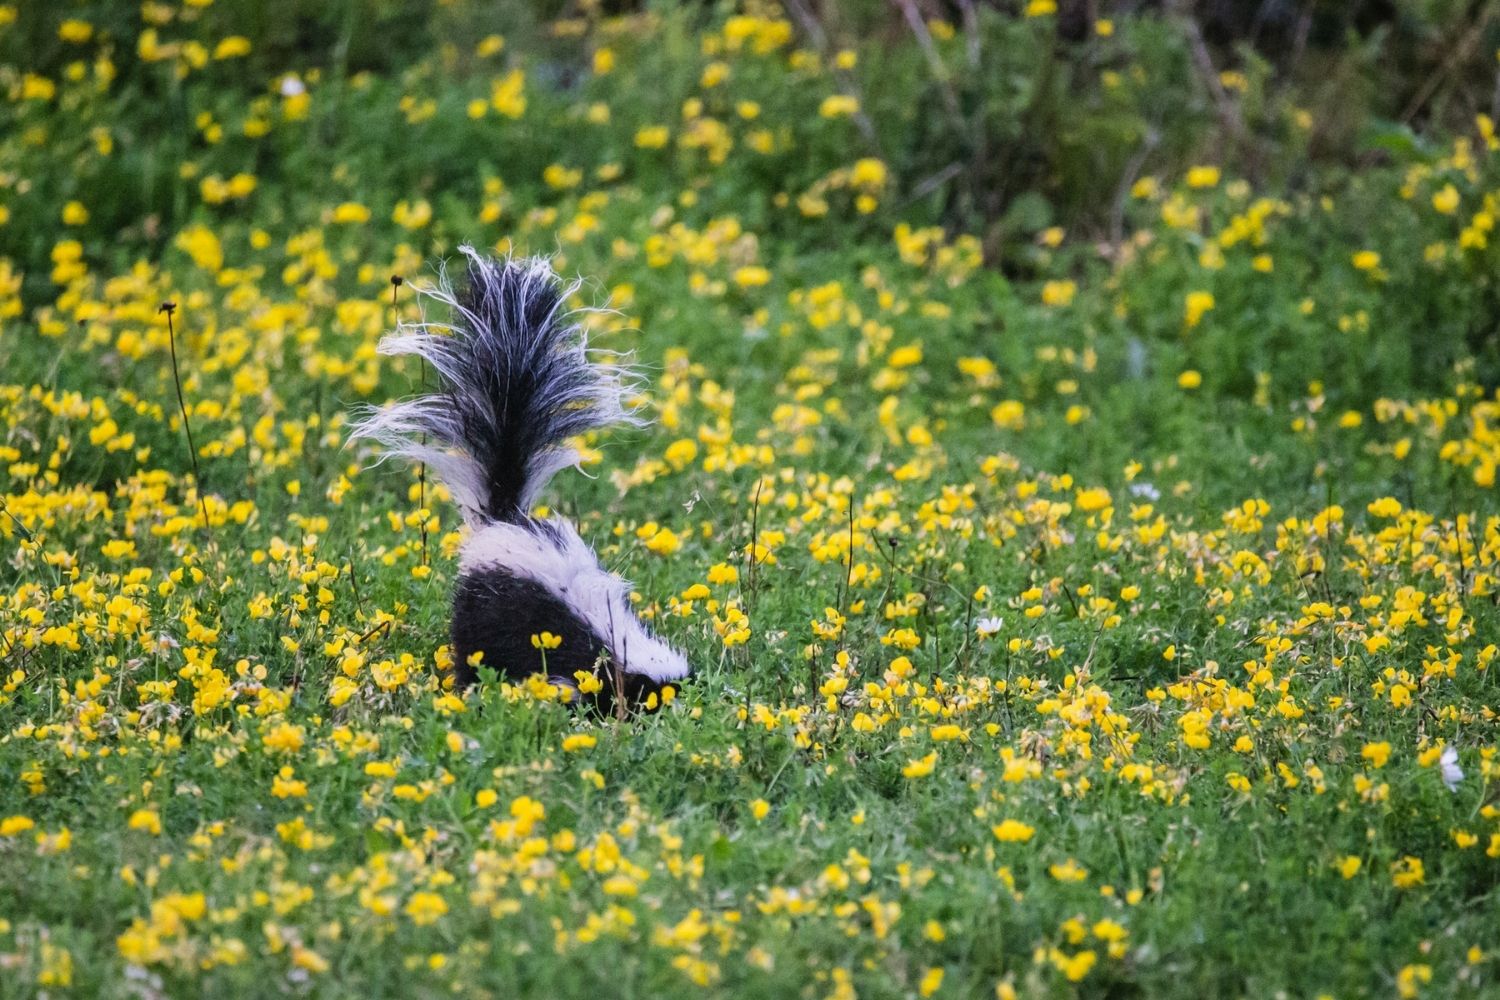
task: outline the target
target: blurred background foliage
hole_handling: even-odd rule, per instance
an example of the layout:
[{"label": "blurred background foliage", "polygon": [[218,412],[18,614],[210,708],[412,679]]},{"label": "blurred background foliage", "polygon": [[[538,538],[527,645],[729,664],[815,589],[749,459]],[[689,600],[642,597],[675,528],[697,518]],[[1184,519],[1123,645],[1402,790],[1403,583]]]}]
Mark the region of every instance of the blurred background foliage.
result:
[{"label": "blurred background foliage", "polygon": [[[1126,194],[1136,178],[1208,160],[1253,183],[1294,190],[1339,184],[1348,170],[1437,156],[1429,136],[1463,129],[1481,112],[1499,118],[1500,3],[1486,0],[966,0],[788,0],[784,7],[758,6],[791,22],[795,45],[830,58],[838,51],[859,52],[859,63],[837,75],[861,101],[854,140],[889,165],[903,210],[955,230],[981,234],[987,260],[1016,265],[1008,247],[1051,225],[1118,242]],[[134,128],[119,138],[130,154],[110,160],[95,174],[58,180],[110,196],[127,243],[169,232],[193,199],[182,196],[181,165],[203,153],[193,119],[204,110],[188,100],[170,60],[153,59],[138,40],[151,31],[163,44],[198,45],[211,57],[213,40],[242,35],[254,43],[245,60],[217,71],[211,88],[222,112],[263,100],[289,66],[316,77],[331,96],[372,86],[365,75],[398,82],[486,75],[493,66],[474,55],[476,43],[494,33],[508,40],[505,59],[531,68],[530,99],[565,102],[584,86],[600,25],[643,14],[649,30],[608,44],[641,47],[629,61],[652,86],[630,94],[665,121],[690,96],[698,80],[696,38],[706,26],[731,14],[731,5],[713,3],[415,0],[218,0],[205,6],[104,2],[24,4],[0,44],[40,75],[61,79],[79,50],[58,37],[58,24],[71,17],[92,23],[119,78],[102,108],[76,108]],[[419,158],[387,147],[407,135],[366,118],[328,113],[303,140],[342,158],[351,146],[392,176],[360,175],[366,187],[447,187],[473,180],[460,149],[485,140],[458,120]],[[320,151],[259,147],[255,151],[257,175],[270,178]],[[717,182],[751,198],[767,188],[756,163]],[[578,146],[577,135],[528,135],[544,158]],[[765,80],[766,91],[796,101],[796,80]],[[665,188],[693,179],[668,169],[657,177]],[[361,130],[354,136],[335,134],[335,122]],[[809,173],[821,164],[799,155]]]},{"label": "blurred background foliage", "polygon": [[[543,232],[547,209],[577,210],[592,184],[620,183],[628,201],[673,205],[676,220],[700,227],[727,216],[785,256],[838,250],[867,255],[901,225],[969,238],[991,272],[1013,283],[1097,276],[1100,294],[1079,305],[1081,347],[1132,303],[1131,330],[1174,342],[1181,326],[1181,286],[1202,280],[1203,246],[1241,213],[1245,192],[1268,193],[1279,205],[1270,215],[1288,236],[1270,295],[1232,267],[1215,279],[1222,321],[1204,336],[1227,388],[1251,399],[1260,372],[1295,378],[1309,369],[1308,324],[1284,307],[1308,294],[1376,329],[1370,348],[1338,355],[1339,388],[1351,403],[1373,399],[1383,384],[1440,387],[1460,362],[1485,386],[1500,380],[1499,295],[1487,233],[1490,156],[1477,163],[1465,150],[1491,143],[1500,94],[1500,0],[797,0],[724,3],[424,0],[195,0],[133,4],[82,1],[18,6],[0,34],[1,145],[0,254],[15,263],[31,306],[48,300],[59,206],[87,205],[84,255],[111,270],[162,257],[182,228],[199,221],[226,235],[253,224],[272,232],[325,223],[339,198],[365,203],[384,221],[402,201],[431,204],[428,257],[512,211]],[[1428,179],[1451,179],[1473,219],[1465,252],[1433,260],[1446,220],[1424,206]],[[1238,185],[1211,210],[1171,216],[1170,183],[1207,163]],[[1346,250],[1330,269],[1330,246],[1386,247],[1378,285],[1349,279]],[[1181,239],[1173,247],[1148,245],[1164,218]],[[1463,281],[1431,281],[1433,266],[1465,268]],[[88,23],[89,38],[68,40],[67,21]],[[255,186],[254,205],[232,186],[235,177]],[[647,208],[632,225],[643,234],[653,228]]]}]

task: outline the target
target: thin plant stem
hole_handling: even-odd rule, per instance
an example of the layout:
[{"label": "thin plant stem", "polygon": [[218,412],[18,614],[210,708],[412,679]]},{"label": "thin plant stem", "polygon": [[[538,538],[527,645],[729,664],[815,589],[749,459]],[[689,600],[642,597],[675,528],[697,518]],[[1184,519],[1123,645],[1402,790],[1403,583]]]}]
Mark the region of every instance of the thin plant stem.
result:
[{"label": "thin plant stem", "polygon": [[[423,462],[418,466],[419,478],[419,511],[424,512],[421,518],[420,532],[422,565],[427,566],[429,561],[426,503],[427,465]],[[390,279],[392,294],[393,321],[399,326],[399,316],[397,300],[398,290],[405,281],[401,275],[392,275]],[[420,375],[421,383],[424,395],[427,387],[426,361],[419,357]],[[427,445],[427,435],[425,431],[421,435],[422,445]]]},{"label": "thin plant stem", "polygon": [[159,312],[165,314],[169,333],[169,349],[175,388],[189,450],[189,455],[193,470],[195,489],[205,530],[211,534],[211,526],[198,463],[197,450],[192,436],[189,418],[185,403],[179,364],[175,343],[175,330],[173,319],[177,307],[175,302],[167,301],[161,305]]}]

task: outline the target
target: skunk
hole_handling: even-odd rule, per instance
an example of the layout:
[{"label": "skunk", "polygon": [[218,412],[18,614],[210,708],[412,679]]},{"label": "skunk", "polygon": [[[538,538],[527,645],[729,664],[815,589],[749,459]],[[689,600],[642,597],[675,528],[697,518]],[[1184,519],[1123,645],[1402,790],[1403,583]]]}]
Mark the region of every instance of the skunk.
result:
[{"label": "skunk", "polygon": [[[444,268],[437,286],[421,293],[451,310],[449,324],[422,322],[382,339],[378,349],[384,355],[417,355],[433,367],[442,383],[439,391],[362,413],[350,439],[372,439],[388,454],[423,463],[448,486],[470,530],[461,543],[453,603],[451,643],[456,687],[467,688],[477,680],[474,658],[514,682],[537,673],[573,691],[598,689],[597,703],[639,702],[691,673],[685,657],[648,631],[629,606],[630,584],[602,568],[597,556],[567,520],[530,516],[539,494],[556,472],[579,461],[565,441],[571,436],[616,423],[641,423],[622,406],[634,378],[617,357],[590,352],[583,327],[565,303],[579,285],[564,286],[545,258],[489,258],[464,245],[465,273],[455,287]],[[560,647],[542,650],[532,640],[545,631],[561,638]]]}]

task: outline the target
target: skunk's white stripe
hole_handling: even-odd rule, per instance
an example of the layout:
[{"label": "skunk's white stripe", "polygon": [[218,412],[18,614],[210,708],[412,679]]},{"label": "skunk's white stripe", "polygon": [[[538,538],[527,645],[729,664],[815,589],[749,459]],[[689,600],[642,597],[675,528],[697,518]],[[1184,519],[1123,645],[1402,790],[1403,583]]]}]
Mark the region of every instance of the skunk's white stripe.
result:
[{"label": "skunk's white stripe", "polygon": [[508,523],[492,523],[474,531],[461,546],[459,557],[460,571],[467,573],[498,569],[529,579],[551,590],[601,638],[628,673],[643,675],[656,682],[681,679],[691,673],[686,658],[646,630],[629,605],[629,583],[601,568],[596,556],[569,522],[555,518],[547,522],[560,540]]}]

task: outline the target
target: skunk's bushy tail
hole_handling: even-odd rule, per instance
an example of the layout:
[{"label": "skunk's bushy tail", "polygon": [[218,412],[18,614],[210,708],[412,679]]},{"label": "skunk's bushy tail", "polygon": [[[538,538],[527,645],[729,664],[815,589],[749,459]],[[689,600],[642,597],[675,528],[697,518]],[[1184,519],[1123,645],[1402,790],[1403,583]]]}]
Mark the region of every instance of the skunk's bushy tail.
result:
[{"label": "skunk's bushy tail", "polygon": [[437,286],[420,293],[449,307],[449,323],[423,322],[382,340],[380,354],[420,356],[434,368],[442,384],[437,392],[364,413],[352,435],[384,444],[388,454],[426,463],[448,487],[467,520],[476,525],[524,520],[541,490],[559,469],[576,464],[579,456],[564,442],[571,436],[619,422],[638,423],[622,405],[633,379],[617,356],[590,351],[580,317],[565,304],[579,286],[562,283],[545,257],[491,259],[464,245],[465,274],[455,283],[444,268]]}]

